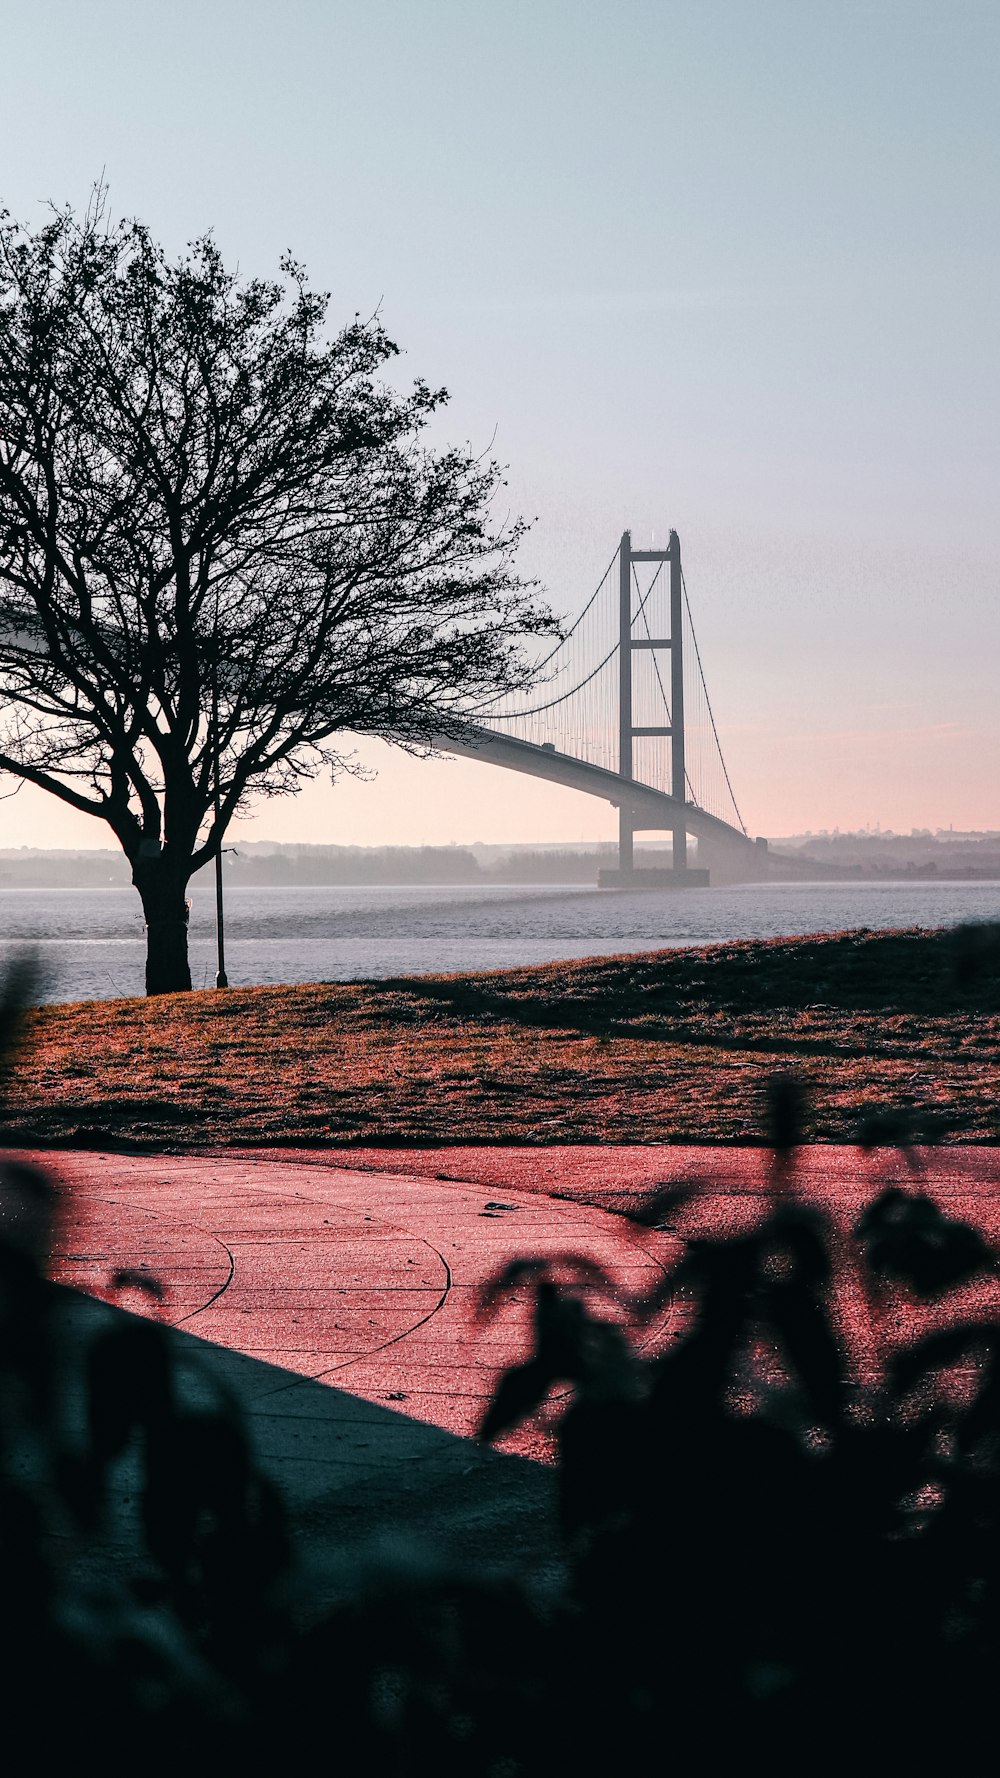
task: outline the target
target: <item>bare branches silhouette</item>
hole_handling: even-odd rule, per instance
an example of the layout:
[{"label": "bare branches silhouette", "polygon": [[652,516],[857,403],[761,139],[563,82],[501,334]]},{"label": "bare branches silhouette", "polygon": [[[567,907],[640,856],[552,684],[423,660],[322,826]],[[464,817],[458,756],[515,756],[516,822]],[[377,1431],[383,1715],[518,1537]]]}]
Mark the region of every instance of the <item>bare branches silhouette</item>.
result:
[{"label": "bare branches silhouette", "polygon": [[4,695],[0,768],[107,822],[127,856],[147,916],[149,992],[188,988],[185,887],[193,870],[218,854],[228,823],[247,797],[287,794],[322,769],[352,769],[345,731],[378,735],[415,749],[448,732],[463,708],[521,684],[528,672],[521,639],[556,628],[512,566],[523,523],[494,513],[504,480],[499,465],[467,448],[432,449],[426,431],[447,397],[420,381],[400,395],[380,376],[397,351],[376,315],[327,336],[325,296],[310,289],[302,267],[286,255],[277,280],[241,279],[227,270],[210,235],[172,262],[140,222],[110,223],[102,193],[83,219],[61,209],[35,234],[0,216],[0,687]]}]

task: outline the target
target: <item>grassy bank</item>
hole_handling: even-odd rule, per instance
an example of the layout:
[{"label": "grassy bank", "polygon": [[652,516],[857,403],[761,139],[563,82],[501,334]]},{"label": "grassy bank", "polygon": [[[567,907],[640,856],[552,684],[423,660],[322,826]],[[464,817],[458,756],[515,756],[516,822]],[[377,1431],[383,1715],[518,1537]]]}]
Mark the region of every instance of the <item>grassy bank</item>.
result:
[{"label": "grassy bank", "polygon": [[811,1085],[815,1140],[850,1140],[865,1106],[891,1107],[923,1137],[1000,1141],[1000,956],[988,928],[981,933],[867,932],[642,954],[486,974],[270,988],[43,1008],[29,1015],[22,1054],[8,1084],[0,1127],[8,1140],[194,1149],[221,1145],[494,1142],[759,1141],[762,1133],[762,1082],[776,1070],[796,1069]]}]

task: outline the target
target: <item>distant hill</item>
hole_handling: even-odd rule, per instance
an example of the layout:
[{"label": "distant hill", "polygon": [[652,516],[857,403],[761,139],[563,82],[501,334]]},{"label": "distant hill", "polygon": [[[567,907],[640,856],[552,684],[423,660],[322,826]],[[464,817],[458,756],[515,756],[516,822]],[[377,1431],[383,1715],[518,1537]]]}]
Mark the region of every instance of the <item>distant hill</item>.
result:
[{"label": "distant hill", "polygon": [[950,830],[915,830],[906,836],[889,832],[828,833],[808,834],[774,839],[770,843],[773,848],[830,869],[838,876],[849,875],[860,878],[899,877],[958,880],[1000,878],[1000,832],[958,832]]}]

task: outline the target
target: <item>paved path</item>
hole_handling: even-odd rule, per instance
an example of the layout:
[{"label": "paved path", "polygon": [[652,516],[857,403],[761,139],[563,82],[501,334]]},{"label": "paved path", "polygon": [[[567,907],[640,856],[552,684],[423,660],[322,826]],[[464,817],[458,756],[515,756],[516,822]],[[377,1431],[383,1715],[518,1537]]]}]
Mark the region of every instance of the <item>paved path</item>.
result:
[{"label": "paved path", "polygon": [[[214,1157],[159,1158],[72,1153],[41,1157],[69,1188],[56,1259],[56,1277],[99,1297],[111,1298],[110,1279],[117,1268],[141,1269],[164,1284],[163,1318],[205,1339],[291,1373],[328,1382],[372,1402],[402,1404],[406,1415],[464,1436],[473,1435],[501,1368],[525,1356],[529,1334],[526,1302],[516,1303],[486,1326],[476,1324],[476,1302],[485,1279],[516,1255],[581,1254],[605,1267],[617,1288],[609,1311],[627,1320],[627,1298],[650,1289],[678,1252],[677,1236],[637,1228],[621,1214],[670,1181],[696,1182],[695,1227],[716,1233],[747,1224],[769,1186],[768,1153],[759,1149],[555,1147],[352,1151],[349,1168],[327,1150]],[[853,1147],[815,1146],[798,1152],[798,1188],[848,1222],[885,1182],[922,1185],[948,1203],[949,1213],[974,1220],[1000,1249],[1000,1150],[982,1147],[921,1150],[910,1161],[888,1149],[866,1157]],[[546,1445],[524,1435],[510,1446],[538,1456]],[[670,1308],[645,1337],[663,1338]],[[151,1303],[136,1297],[129,1304],[146,1311]]]},{"label": "paved path", "polygon": [[[243,1403],[258,1455],[290,1503],[304,1569],[333,1596],[341,1585],[343,1552],[381,1561],[386,1545],[484,1568],[517,1568],[536,1579],[558,1569],[553,1471],[544,1462],[552,1447],[543,1427],[514,1435],[498,1453],[470,1441],[500,1368],[522,1357],[527,1337],[523,1302],[484,1328],[475,1324],[474,1307],[482,1283],[516,1254],[576,1252],[601,1262],[616,1282],[618,1315],[626,1317],[628,1296],[661,1278],[680,1247],[677,1235],[639,1229],[623,1216],[663,1183],[685,1178],[700,1185],[681,1232],[723,1232],[755,1217],[768,1184],[767,1155],[754,1149],[561,1147],[351,1151],[349,1167],[328,1150],[179,1158],[53,1152],[34,1157],[66,1187],[55,1258],[56,1278],[89,1294],[67,1298],[68,1312],[83,1319],[106,1315],[101,1298],[173,1323],[177,1350],[192,1376],[234,1391]],[[925,1151],[919,1175],[897,1154],[820,1146],[800,1151],[797,1186],[847,1222],[890,1179],[929,1188],[950,1213],[974,1219],[1000,1249],[1000,1149],[970,1148]],[[119,1268],[161,1280],[165,1300],[111,1287]],[[650,1337],[667,1337],[684,1304],[669,1304]],[[120,1483],[124,1512],[131,1484]]]},{"label": "paved path", "polygon": [[[307,1159],[154,1158],[73,1153],[45,1159],[67,1188],[54,1266],[57,1280],[149,1313],[154,1299],[112,1288],[114,1272],[125,1268],[160,1280],[165,1294],[158,1314],[175,1326],[286,1372],[330,1383],[372,1402],[400,1404],[405,1414],[467,1437],[475,1432],[501,1369],[528,1354],[528,1302],[516,1301],[484,1327],[475,1320],[479,1292],[488,1277],[516,1255],[581,1254],[605,1267],[616,1287],[607,1311],[626,1320],[628,1296],[651,1290],[678,1248],[671,1236],[640,1229],[601,1209],[524,1191],[493,1193],[490,1188],[407,1171],[361,1171],[332,1163],[329,1153]],[[508,1440],[509,1448],[540,1456],[548,1441],[530,1432]],[[664,1331],[663,1316],[644,1336],[653,1339]]]},{"label": "paved path", "polygon": [[[580,1252],[609,1269],[624,1317],[626,1296],[659,1281],[677,1243],[591,1206],[405,1172],[368,1172],[338,1165],[330,1155],[174,1158],[52,1152],[32,1157],[64,1186],[53,1268],[56,1279],[88,1294],[67,1297],[67,1313],[80,1321],[80,1349],[110,1303],[172,1323],[176,1356],[196,1395],[222,1387],[240,1399],[258,1460],[280,1487],[292,1515],[293,1545],[311,1591],[332,1598],[352,1589],[359,1564],[430,1562],[522,1575],[535,1586],[559,1574],[555,1476],[545,1427],[526,1428],[492,1451],[472,1440],[498,1373],[526,1351],[525,1303],[516,1304],[484,1328],[473,1316],[480,1287],[493,1271],[518,1254]],[[140,1547],[135,1484],[126,1471],[117,1479],[118,1522],[126,1528],[109,1557],[129,1566]],[[164,1301],[112,1284],[119,1269],[161,1281]]]},{"label": "paved path", "polygon": [[[657,1187],[680,1181],[697,1183],[701,1220],[715,1227],[756,1213],[759,1198],[769,1190],[769,1150],[752,1147],[688,1145],[568,1145],[493,1146],[410,1149],[361,1148],[351,1151],[352,1166],[377,1173],[401,1171],[474,1182],[499,1191],[532,1191],[621,1213],[636,1209]],[[801,1191],[842,1217],[849,1218],[887,1182],[921,1187],[948,1201],[951,1213],[981,1222],[1000,1246],[1000,1147],[987,1145],[914,1148],[908,1161],[898,1150],[880,1148],[866,1153],[855,1146],[818,1144],[796,1150],[794,1177]],[[304,1161],[328,1162],[329,1151],[293,1151]]]}]

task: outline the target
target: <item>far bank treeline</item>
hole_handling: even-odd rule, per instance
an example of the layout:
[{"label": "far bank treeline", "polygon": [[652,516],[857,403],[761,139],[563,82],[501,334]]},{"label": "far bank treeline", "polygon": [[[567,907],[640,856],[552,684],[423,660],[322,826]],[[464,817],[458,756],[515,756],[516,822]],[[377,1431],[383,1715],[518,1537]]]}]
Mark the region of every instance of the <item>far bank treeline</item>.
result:
[{"label": "far bank treeline", "polygon": [[[593,886],[599,864],[615,855],[612,844],[589,849],[531,848],[506,851],[500,847],[364,847],[307,845],[276,847],[254,845],[227,850],[224,876],[230,887],[391,884],[586,883]],[[131,886],[130,867],[121,855],[109,849],[77,852],[25,850],[0,854],[0,889],[51,887],[92,889]],[[214,878],[208,866],[191,880],[208,887]]]},{"label": "far bank treeline", "polygon": [[[238,843],[226,849],[224,874],[231,888],[416,884],[577,884],[595,886],[599,866],[617,859],[614,843],[506,846],[500,843],[438,846],[358,846],[261,842]],[[776,849],[814,865],[814,876],[830,880],[863,879],[1000,880],[1000,834],[820,835],[771,842]],[[131,882],[130,866],[120,853],[109,849],[73,850],[20,847],[0,850],[0,889],[127,887]],[[669,849],[651,842],[636,847],[645,863],[669,862]],[[191,880],[208,888],[213,874],[207,866]]]}]

